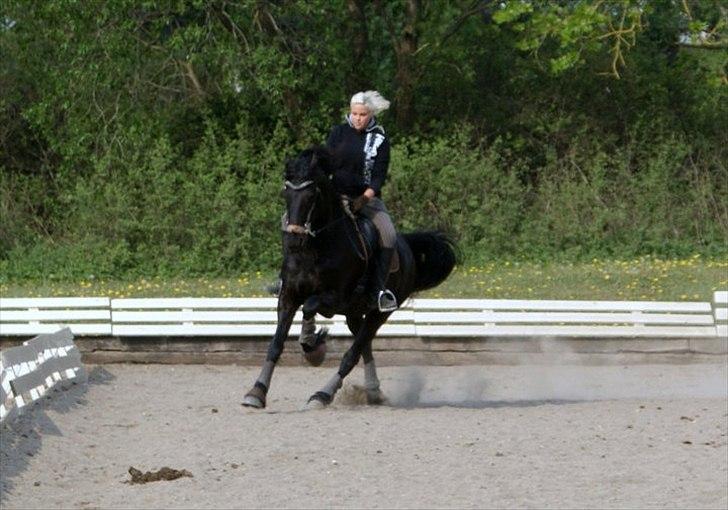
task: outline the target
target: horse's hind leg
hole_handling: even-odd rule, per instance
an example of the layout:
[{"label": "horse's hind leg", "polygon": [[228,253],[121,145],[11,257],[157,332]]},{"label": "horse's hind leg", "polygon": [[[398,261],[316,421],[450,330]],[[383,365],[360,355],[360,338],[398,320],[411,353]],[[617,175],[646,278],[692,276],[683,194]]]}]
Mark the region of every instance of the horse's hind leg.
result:
[{"label": "horse's hind leg", "polygon": [[364,322],[364,316],[359,314],[350,314],[346,316],[346,323],[348,328],[354,337],[356,338]]},{"label": "horse's hind leg", "polygon": [[[373,312],[367,315],[352,344],[343,357],[338,371],[321,390],[310,397],[307,406],[309,408],[320,408],[325,406],[332,402],[336,392],[342,385],[343,380],[351,371],[358,362],[367,344],[370,344],[376,332],[387,319],[390,313],[385,313]],[[369,353],[371,356],[371,346]]]},{"label": "horse's hind leg", "polygon": [[[372,405],[379,405],[385,403],[387,400],[380,390],[380,383],[377,374],[372,352],[372,346],[373,338],[362,346],[362,359],[364,363],[364,369],[365,379],[364,390],[366,394],[367,404]],[[364,322],[364,317],[356,314],[346,316],[347,325],[354,336],[356,337]]]},{"label": "horse's hind leg", "polygon": [[364,363],[365,385],[367,404],[372,405],[380,405],[386,403],[387,399],[381,391],[380,386],[380,382],[377,376],[375,363],[372,352],[372,337],[364,346],[362,350],[362,358]]}]

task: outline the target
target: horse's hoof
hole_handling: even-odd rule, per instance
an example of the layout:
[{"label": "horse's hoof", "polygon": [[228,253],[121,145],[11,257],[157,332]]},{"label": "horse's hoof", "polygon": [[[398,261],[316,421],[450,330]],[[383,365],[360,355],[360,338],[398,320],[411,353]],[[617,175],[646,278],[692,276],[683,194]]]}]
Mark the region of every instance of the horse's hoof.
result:
[{"label": "horse's hoof", "polygon": [[317,367],[321,365],[325,359],[327,350],[326,342],[321,342],[310,350],[304,353],[304,357],[308,363],[312,366]]},{"label": "horse's hoof", "polygon": [[304,410],[308,411],[315,410],[321,410],[326,408],[325,404],[318,400],[309,400],[304,407]]},{"label": "horse's hoof", "polygon": [[305,407],[306,410],[317,410],[326,408],[330,404],[333,399],[329,394],[319,391],[310,397]]},{"label": "horse's hoof", "polygon": [[309,364],[315,367],[317,367],[321,365],[325,359],[327,350],[325,339],[328,335],[328,328],[321,328],[316,334],[316,338],[312,347],[307,344],[301,344],[304,351],[304,357]]},{"label": "horse's hoof", "polygon": [[265,403],[257,397],[250,395],[246,395],[243,400],[242,403],[243,406],[252,408],[261,409],[265,408]]},{"label": "horse's hoof", "polygon": [[242,403],[243,406],[248,407],[259,409],[265,408],[266,404],[266,392],[256,384],[244,397]]},{"label": "horse's hoof", "polygon": [[366,399],[367,405],[384,405],[388,403],[387,397],[382,393],[380,389],[374,390],[366,390]]}]

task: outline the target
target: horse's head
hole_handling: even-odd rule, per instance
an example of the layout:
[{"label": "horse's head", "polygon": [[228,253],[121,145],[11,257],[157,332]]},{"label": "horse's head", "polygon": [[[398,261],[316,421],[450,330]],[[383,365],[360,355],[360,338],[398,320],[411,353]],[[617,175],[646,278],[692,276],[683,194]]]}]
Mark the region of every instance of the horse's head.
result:
[{"label": "horse's head", "polygon": [[329,180],[329,167],[330,155],[328,150],[322,147],[316,147],[305,150],[296,157],[288,161],[286,165],[283,195],[286,201],[286,222],[283,230],[291,234],[307,235],[314,235],[311,227],[317,205],[321,202],[320,198],[323,193],[328,193],[331,187]]}]

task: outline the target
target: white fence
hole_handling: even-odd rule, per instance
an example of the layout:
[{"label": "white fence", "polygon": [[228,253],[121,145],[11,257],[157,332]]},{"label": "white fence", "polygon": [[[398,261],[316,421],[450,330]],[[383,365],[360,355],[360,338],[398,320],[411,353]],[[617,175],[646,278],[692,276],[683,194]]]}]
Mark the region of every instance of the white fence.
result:
[{"label": "white fence", "polygon": [[22,345],[0,351],[0,422],[8,420],[24,410],[29,405],[47,395],[50,390],[64,388],[71,384],[86,381],[87,375],[81,361],[81,356],[73,341],[73,336],[69,327],[52,334],[42,334],[26,342]]},{"label": "white fence", "polygon": [[20,336],[53,333],[64,327],[70,327],[74,335],[111,335],[111,322],[110,301],[109,297],[91,297],[87,298],[67,297],[58,298],[0,298],[0,335],[7,336]]},{"label": "white fence", "polygon": [[[129,338],[142,337],[265,337],[275,333],[277,299],[191,298],[169,299],[114,299],[95,297],[91,298],[0,298],[0,336],[10,337],[40,335],[20,345],[0,351],[0,422],[7,420],[54,389],[87,379],[80,353],[73,341],[74,336]],[[548,337],[586,339],[632,338],[637,339],[687,339],[708,340],[716,353],[728,353],[728,291],[714,293],[713,302],[591,301],[502,300],[472,299],[412,299],[394,313],[377,336],[395,338],[460,338],[467,339]],[[318,317],[318,324],[328,326],[332,335],[342,337],[351,336],[342,316],[329,319]],[[301,316],[298,312],[290,335],[300,333]]]},{"label": "white fence", "polygon": [[[394,313],[377,334],[381,337],[528,337],[537,336],[585,338],[728,338],[728,291],[715,292],[713,302],[601,301],[500,300],[484,299],[411,299]],[[256,337],[273,335],[276,325],[276,298],[171,298],[115,299],[97,298],[0,298],[0,336],[20,336],[51,332],[67,326],[76,336],[149,337],[204,337],[209,336]],[[331,319],[317,317],[318,324],[328,326],[333,336],[351,336],[342,316]],[[296,315],[290,335],[300,333],[301,312]]]}]

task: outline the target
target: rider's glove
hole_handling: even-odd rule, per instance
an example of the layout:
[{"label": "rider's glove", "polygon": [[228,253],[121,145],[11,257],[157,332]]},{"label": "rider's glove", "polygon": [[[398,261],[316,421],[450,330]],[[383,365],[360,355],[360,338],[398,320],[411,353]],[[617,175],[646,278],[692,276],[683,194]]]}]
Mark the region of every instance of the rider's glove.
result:
[{"label": "rider's glove", "polygon": [[354,213],[359,211],[368,203],[369,199],[366,195],[362,194],[354,199],[351,203],[351,209]]}]

